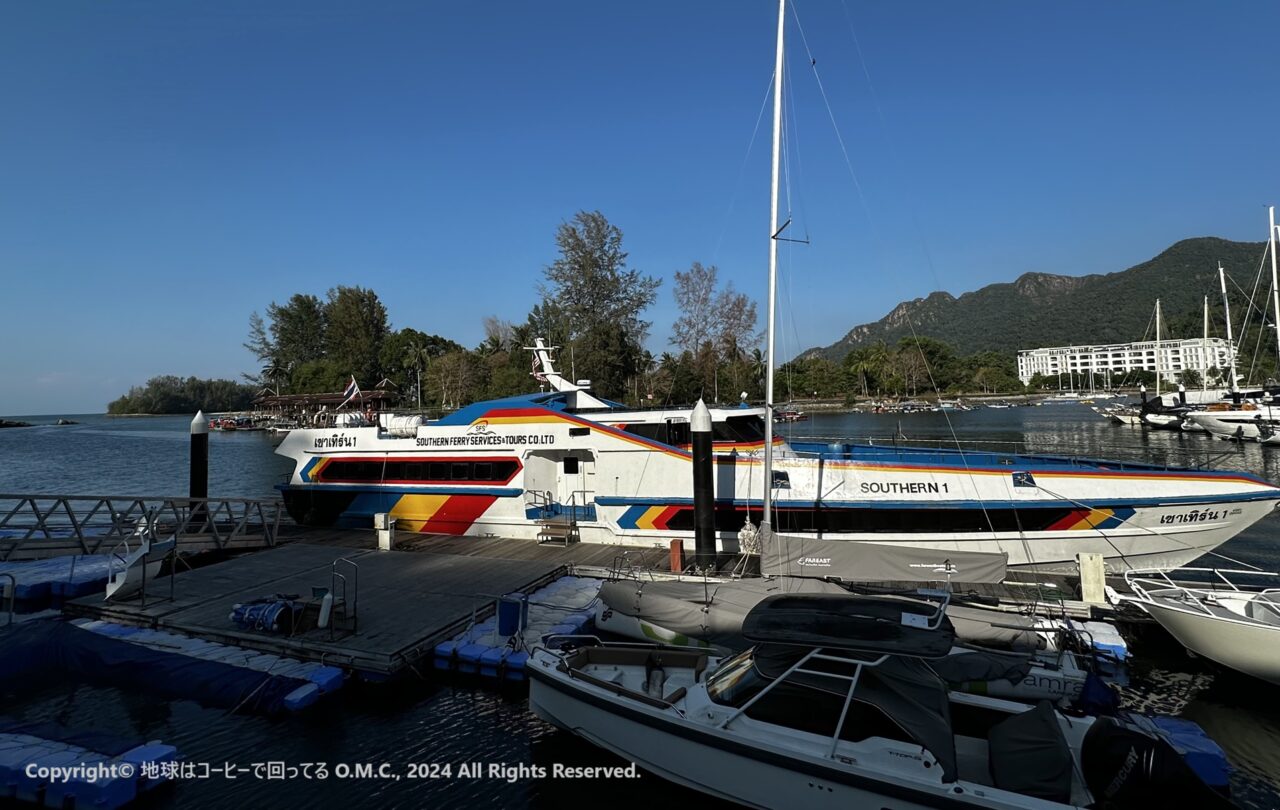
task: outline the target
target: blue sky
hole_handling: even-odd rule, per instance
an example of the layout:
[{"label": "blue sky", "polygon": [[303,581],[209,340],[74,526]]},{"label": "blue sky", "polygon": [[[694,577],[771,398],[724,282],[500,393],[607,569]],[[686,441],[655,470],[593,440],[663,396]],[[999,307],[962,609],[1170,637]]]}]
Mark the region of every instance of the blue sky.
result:
[{"label": "blue sky", "polygon": [[[542,268],[555,258],[554,229],[580,209],[598,209],[622,229],[632,266],[667,280],[652,311],[652,349],[663,350],[675,315],[669,279],[694,261],[709,263],[763,305],[767,269],[768,117],[748,150],[772,71],[776,6],[767,0],[723,2],[126,2],[0,2],[0,414],[98,411],[130,386],[162,373],[233,377],[257,365],[242,347],[249,313],[292,295],[347,283],[377,290],[396,328],[410,326],[476,345],[486,314],[521,322],[536,298]],[[794,22],[789,27],[793,234],[813,241],[784,251],[779,349],[785,354],[834,341],[853,325],[882,317],[896,302],[942,288],[956,294],[1033,270],[1071,274],[1122,270],[1189,236],[1265,239],[1266,204],[1279,202],[1274,48],[1280,5],[1262,2],[883,2],[800,0],[796,10],[859,185],[854,184]]]}]

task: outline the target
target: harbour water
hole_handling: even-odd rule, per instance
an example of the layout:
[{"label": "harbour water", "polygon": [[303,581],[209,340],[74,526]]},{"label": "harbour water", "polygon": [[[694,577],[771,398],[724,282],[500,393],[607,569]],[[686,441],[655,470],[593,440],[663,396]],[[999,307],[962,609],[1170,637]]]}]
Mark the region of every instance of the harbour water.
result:
[{"label": "harbour water", "polygon": [[[636,779],[574,779],[555,776],[554,765],[616,765],[615,758],[532,717],[520,691],[503,694],[425,679],[393,686],[353,685],[311,712],[280,718],[241,716],[183,701],[160,700],[141,692],[66,683],[43,683],[0,695],[4,715],[161,740],[177,746],[189,761],[212,766],[208,777],[192,776],[142,806],[212,808],[251,806],[558,807],[585,800],[615,807],[699,802],[702,807],[723,806],[646,774]],[[1081,404],[1068,405],[907,415],[814,414],[809,421],[781,426],[782,435],[852,438],[873,436],[886,441],[1003,444],[1011,449],[1249,470],[1280,481],[1280,449],[1218,442],[1205,437],[1111,425]],[[189,417],[109,418],[98,415],[69,415],[78,425],[53,426],[60,415],[12,417],[38,426],[0,431],[0,493],[87,495],[183,495],[186,490]],[[1280,706],[1274,688],[1210,669],[1153,629],[1137,639],[1135,683],[1152,709],[1179,713],[1198,723],[1223,746],[1237,771],[1233,779],[1236,801],[1244,807],[1269,808],[1280,805]],[[270,497],[290,464],[274,454],[270,434],[230,432],[211,435],[210,494],[216,497]],[[1280,567],[1280,518],[1269,517],[1219,550],[1235,560],[1274,570]],[[328,778],[272,777],[268,762],[296,768],[324,763]],[[338,777],[339,765],[386,767],[383,777]],[[249,769],[231,780],[215,772],[230,765]],[[482,763],[478,776],[461,770],[468,763]]]}]

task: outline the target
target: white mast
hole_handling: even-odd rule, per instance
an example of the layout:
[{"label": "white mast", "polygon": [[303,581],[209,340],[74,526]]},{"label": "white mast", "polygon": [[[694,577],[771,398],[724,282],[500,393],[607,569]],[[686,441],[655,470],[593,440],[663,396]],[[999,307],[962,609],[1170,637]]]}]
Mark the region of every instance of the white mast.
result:
[{"label": "white mast", "polygon": [[1156,328],[1155,332],[1156,340],[1156,356],[1155,360],[1156,374],[1156,399],[1160,400],[1160,390],[1162,359],[1162,344],[1160,339],[1161,329],[1161,308],[1160,299],[1157,299],[1155,316],[1156,318]]},{"label": "white mast", "polygon": [[771,214],[769,236],[769,269],[765,401],[765,432],[763,498],[760,530],[763,555],[764,544],[770,542],[772,527],[773,397],[774,377],[776,286],[778,216],[784,48],[785,0],[779,0],[775,70],[773,86],[774,98],[771,185]]},{"label": "white mast", "polygon": [[1278,362],[1280,362],[1280,285],[1277,278],[1276,234],[1275,215],[1275,206],[1269,206],[1269,250],[1271,258],[1273,298],[1276,323],[1277,335]]},{"label": "white mast", "polygon": [[1219,264],[1220,287],[1223,298],[1228,346],[1229,375],[1229,391],[1233,394],[1236,390],[1235,352],[1227,291],[1225,280],[1225,272],[1220,261]]},{"label": "white mast", "polygon": [[1202,392],[1207,391],[1207,374],[1210,366],[1209,359],[1209,344],[1208,340],[1209,328],[1209,303],[1208,296],[1204,295],[1203,318],[1202,359],[1203,365],[1201,370]]}]

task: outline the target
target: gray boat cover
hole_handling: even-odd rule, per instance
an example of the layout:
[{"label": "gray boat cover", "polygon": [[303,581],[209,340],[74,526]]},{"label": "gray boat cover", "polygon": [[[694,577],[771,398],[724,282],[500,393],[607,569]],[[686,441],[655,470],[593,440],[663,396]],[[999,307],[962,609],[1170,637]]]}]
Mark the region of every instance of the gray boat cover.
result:
[{"label": "gray boat cover", "polygon": [[706,583],[682,581],[621,581],[603,583],[599,596],[606,608],[676,633],[703,640],[717,646],[739,651],[751,645],[742,637],[742,623],[750,609],[769,596],[781,593],[813,593],[848,594],[846,589],[834,583],[787,577],[771,579],[750,579],[719,583]]},{"label": "gray boat cover", "polygon": [[924,626],[910,619],[927,622],[941,607],[925,601],[888,596],[859,596],[846,593],[842,595],[826,594],[779,594],[768,597],[753,607],[743,621],[743,635],[749,642],[788,644],[930,659],[942,658],[950,653],[955,641],[954,631],[949,620],[942,616],[937,627]]},{"label": "gray boat cover", "polygon": [[[679,581],[629,581],[605,582],[599,595],[606,608],[659,627],[729,649],[740,650],[749,645],[742,636],[742,622],[751,608],[769,596],[784,593],[848,594],[848,590],[838,584],[814,579],[783,577],[771,579],[749,579],[718,583]],[[1030,651],[1043,647],[1043,641],[1032,629],[1033,621],[1027,617],[952,604],[947,611],[960,641],[1005,649]]]},{"label": "gray boat cover", "polygon": [[777,548],[762,555],[761,561],[765,575],[824,577],[837,577],[854,582],[920,582],[999,583],[1005,579],[1008,557],[1007,553],[995,553],[937,549],[922,547],[851,541],[834,541],[792,536],[776,535]]},{"label": "gray boat cover", "polygon": [[1032,664],[1030,656],[1026,654],[970,650],[953,652],[944,658],[929,662],[931,667],[947,683],[958,686],[968,683],[1004,680],[1012,684],[1022,681],[1031,672]]},{"label": "gray boat cover", "polygon": [[996,787],[1044,800],[1065,804],[1070,802],[1073,767],[1072,754],[1058,723],[1056,712],[1047,701],[1042,701],[1035,708],[1004,720],[992,727],[988,735],[990,771]]},{"label": "gray boat cover", "polygon": [[[864,668],[854,692],[854,699],[876,706],[937,759],[945,782],[956,781],[957,768],[947,689],[928,665],[918,659],[891,657],[881,665]],[[766,678],[777,679],[810,650],[803,647],[766,644],[757,647],[754,654],[757,670]],[[848,684],[831,678],[794,672],[786,681],[845,697]]]}]

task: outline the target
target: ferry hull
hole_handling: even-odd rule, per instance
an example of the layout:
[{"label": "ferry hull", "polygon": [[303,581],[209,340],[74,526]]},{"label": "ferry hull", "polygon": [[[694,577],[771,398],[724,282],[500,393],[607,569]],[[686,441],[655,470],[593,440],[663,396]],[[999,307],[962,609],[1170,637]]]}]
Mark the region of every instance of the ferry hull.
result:
[{"label": "ferry hull", "polygon": [[[1187,565],[1269,514],[1276,504],[1270,499],[1234,503],[1184,504],[1131,508],[1103,505],[1088,509],[1024,505],[1015,510],[998,510],[997,520],[1019,519],[1041,531],[947,531],[944,527],[955,510],[913,508],[899,519],[937,522],[934,531],[805,531],[818,517],[815,511],[781,507],[774,517],[778,542],[802,550],[806,540],[857,542],[1007,554],[1011,567],[1028,567],[1046,571],[1074,571],[1077,553],[1100,553],[1113,570]],[[429,497],[380,492],[327,491],[321,488],[284,487],[281,494],[293,520],[305,525],[368,528],[375,513],[384,512],[396,517],[398,530],[432,534],[493,535],[535,540],[540,529],[536,511],[525,509],[523,498],[471,494]],[[637,520],[628,516],[634,507],[594,505],[578,522],[580,539],[585,542],[645,545],[679,538],[690,552],[694,545],[692,527],[685,528],[680,517],[693,506],[678,503],[660,508],[668,519]],[[743,550],[738,531],[750,516],[752,523],[759,524],[760,507],[718,506],[717,525],[721,551],[734,554]],[[875,526],[885,525],[873,504],[832,507],[851,523],[864,516]],[[982,510],[966,510],[966,524],[976,529]],[[828,572],[816,569],[796,572],[822,576]]]}]

